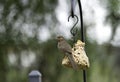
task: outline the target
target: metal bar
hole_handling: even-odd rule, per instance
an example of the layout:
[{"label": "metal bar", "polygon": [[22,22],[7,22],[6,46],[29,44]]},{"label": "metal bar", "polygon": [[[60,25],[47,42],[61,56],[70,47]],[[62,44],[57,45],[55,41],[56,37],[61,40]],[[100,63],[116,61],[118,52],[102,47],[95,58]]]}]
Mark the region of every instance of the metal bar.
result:
[{"label": "metal bar", "polygon": [[[82,12],[82,8],[80,0],[78,0],[79,9],[80,17],[81,22],[80,20],[81,28],[81,41],[84,42],[85,42],[84,38],[84,34],[83,23],[83,17]],[[83,81],[86,82],[86,70],[83,70]]]},{"label": "metal bar", "polygon": [[73,9],[74,11],[73,6],[73,0],[71,0],[71,15],[73,19],[74,15],[74,12]]},{"label": "metal bar", "polygon": [[71,14],[72,18],[74,18],[74,14],[75,2],[74,0],[71,0]]},{"label": "metal bar", "polygon": [[84,42],[84,35],[83,22],[83,17],[82,12],[82,8],[80,0],[78,0],[79,9],[80,17],[81,22],[80,20],[81,28],[81,41]]}]

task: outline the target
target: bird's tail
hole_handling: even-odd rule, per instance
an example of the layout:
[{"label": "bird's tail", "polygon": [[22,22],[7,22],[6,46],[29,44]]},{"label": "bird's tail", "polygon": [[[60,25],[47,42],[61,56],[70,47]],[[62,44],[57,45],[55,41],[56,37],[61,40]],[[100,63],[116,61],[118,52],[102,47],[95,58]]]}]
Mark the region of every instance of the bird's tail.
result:
[{"label": "bird's tail", "polygon": [[73,54],[66,53],[67,56],[74,70],[77,70],[78,68],[78,67],[72,55]]}]

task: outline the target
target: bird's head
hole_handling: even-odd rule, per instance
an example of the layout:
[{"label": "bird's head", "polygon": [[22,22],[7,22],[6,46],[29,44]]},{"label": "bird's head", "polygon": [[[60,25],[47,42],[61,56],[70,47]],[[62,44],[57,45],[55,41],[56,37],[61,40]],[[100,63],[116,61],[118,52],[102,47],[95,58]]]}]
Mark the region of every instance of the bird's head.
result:
[{"label": "bird's head", "polygon": [[59,42],[64,40],[64,37],[62,36],[58,36],[57,39],[58,43]]}]

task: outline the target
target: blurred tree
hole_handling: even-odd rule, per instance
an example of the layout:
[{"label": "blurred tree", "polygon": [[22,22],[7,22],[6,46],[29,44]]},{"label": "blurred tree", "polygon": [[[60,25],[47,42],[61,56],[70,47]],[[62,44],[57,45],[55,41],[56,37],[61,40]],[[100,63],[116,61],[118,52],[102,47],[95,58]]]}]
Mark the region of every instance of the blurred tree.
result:
[{"label": "blurred tree", "polygon": [[106,22],[107,22],[112,26],[112,30],[111,39],[109,40],[113,40],[116,32],[117,27],[118,28],[120,20],[120,13],[119,12],[120,8],[119,10],[120,1],[118,0],[113,0],[115,1],[111,0],[108,0],[107,3],[107,9],[108,13],[106,18]]},{"label": "blurred tree", "polygon": [[[120,70],[117,69],[120,69],[120,65],[119,61],[120,57],[119,51],[120,47],[119,45],[119,41],[116,41],[120,39],[117,35],[118,32],[116,31],[119,29],[120,23],[119,25],[120,21],[120,9],[119,4],[120,6],[120,1],[118,0],[106,0],[106,1],[106,3],[104,3],[105,6],[107,10],[107,14],[106,18],[105,23],[109,23],[111,26],[111,30],[112,28],[111,32],[111,36],[109,42],[105,44],[103,44],[105,48],[105,53],[109,55],[106,56],[106,58],[110,59],[106,62],[108,62],[107,66],[111,68],[110,69],[108,73],[109,75],[109,82],[115,82],[113,81],[118,82],[119,82],[120,79],[119,78],[120,74],[118,74],[120,71]],[[112,79],[114,78],[117,80]],[[105,1],[105,0],[102,1],[105,2]]]},{"label": "blurred tree", "polygon": [[[55,34],[53,31],[54,27],[58,24],[57,18],[55,14],[55,9],[59,1],[55,0],[0,0],[0,62],[0,82],[26,82],[27,80],[27,74],[33,69],[38,69],[42,72],[43,76],[43,81],[46,82],[54,81],[57,82],[67,81],[71,82],[72,81],[76,81],[76,82],[82,79],[82,75],[81,72],[76,72],[70,69],[65,69],[60,66],[62,58],[61,54],[58,51],[56,46],[57,44],[54,38]],[[114,46],[110,44],[105,44],[101,46],[96,43],[96,41],[91,42],[88,37],[86,33],[87,27],[86,29],[86,25],[84,25],[85,27],[86,43],[90,46],[86,46],[86,51],[90,59],[91,63],[91,67],[88,71],[88,80],[93,82],[97,81],[94,79],[98,77],[97,82],[106,82],[107,74],[112,73],[110,73],[112,69],[110,70],[108,62],[112,63],[107,54],[118,54],[115,56],[115,67],[119,67],[120,63],[119,62],[119,48]],[[106,1],[106,8],[108,12],[106,18],[106,22],[109,22],[112,27],[112,33],[110,41],[112,41],[113,40],[117,29],[119,25],[120,17],[118,10],[119,6],[119,0],[104,0],[102,1]],[[50,33],[51,39],[47,40],[44,42],[40,39],[39,38],[39,31],[44,28],[48,29]],[[35,58],[34,62],[31,63],[30,66],[26,67],[23,64],[23,60],[24,56],[25,56],[29,57],[32,52],[34,52]],[[12,61],[14,61],[14,63],[10,63],[10,56],[12,57]],[[100,71],[101,75],[96,75]],[[26,51],[28,53],[22,53]],[[110,80],[110,81],[114,82],[114,80]],[[111,52],[113,53],[108,53]],[[110,78],[112,77],[111,75]]]},{"label": "blurred tree", "polygon": [[[3,82],[20,82],[26,77],[22,78],[22,73],[21,72],[23,67],[21,62],[21,52],[24,50],[29,50],[36,51],[36,49],[39,50],[40,46],[40,42],[38,39],[38,30],[41,26],[46,24],[49,30],[51,28],[53,24],[52,24],[48,26],[48,18],[52,18],[52,21],[50,22],[57,22],[54,13],[55,7],[56,9],[57,1],[55,0],[0,0],[0,37],[0,61],[1,59],[0,66],[0,81]],[[14,54],[15,53],[17,60],[15,64],[14,63],[14,68],[10,69],[8,59],[9,56],[7,56],[11,50]],[[12,71],[14,75],[15,74],[13,78],[8,78],[12,76]],[[21,77],[21,78],[17,80],[17,78],[15,81],[15,77],[19,78],[20,77]],[[20,73],[21,76],[18,75],[16,74],[19,73]],[[24,73],[23,76],[25,76]],[[17,71],[14,71],[15,70]]]}]

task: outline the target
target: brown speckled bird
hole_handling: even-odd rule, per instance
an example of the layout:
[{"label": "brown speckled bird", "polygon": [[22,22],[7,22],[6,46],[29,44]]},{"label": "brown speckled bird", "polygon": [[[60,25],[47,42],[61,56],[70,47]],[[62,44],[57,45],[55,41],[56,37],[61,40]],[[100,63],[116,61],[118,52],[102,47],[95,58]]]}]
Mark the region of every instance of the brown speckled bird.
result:
[{"label": "brown speckled bird", "polygon": [[63,36],[59,36],[57,37],[58,43],[58,49],[67,56],[73,68],[73,69],[77,70],[77,65],[74,60],[72,54],[72,49],[70,45],[66,42]]}]

